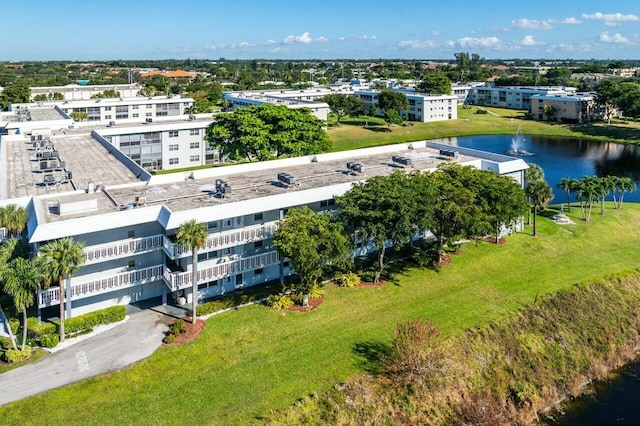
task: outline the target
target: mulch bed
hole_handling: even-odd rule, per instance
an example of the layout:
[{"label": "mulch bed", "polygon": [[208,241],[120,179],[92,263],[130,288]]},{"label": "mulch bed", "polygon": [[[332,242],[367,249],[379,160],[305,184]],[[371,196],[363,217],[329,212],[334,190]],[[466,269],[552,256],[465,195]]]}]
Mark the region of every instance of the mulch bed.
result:
[{"label": "mulch bed", "polygon": [[189,342],[193,340],[201,333],[204,328],[205,324],[205,320],[197,320],[195,324],[191,324],[191,317],[186,317],[186,316],[182,318],[187,331],[178,335],[173,343],[168,344],[163,342],[163,345],[172,345],[185,343]]},{"label": "mulch bed", "polygon": [[366,281],[361,280],[359,285],[357,287],[363,288],[367,288],[378,287],[386,285],[388,283],[388,279],[381,277],[377,283]]},{"label": "mulch bed", "polygon": [[[494,244],[496,243],[496,238],[494,237],[487,237],[484,240]],[[498,245],[501,245],[506,243],[506,239],[502,237],[500,237],[498,241]]]},{"label": "mulch bed", "polygon": [[441,262],[435,262],[432,264],[436,267],[440,267],[447,266],[451,264],[451,257],[447,254],[443,254]]},{"label": "mulch bed", "polygon": [[304,306],[295,304],[288,308],[286,309],[289,311],[304,312],[308,312],[314,309],[322,304],[324,298],[323,297],[320,297],[316,298],[309,298],[309,306]]}]

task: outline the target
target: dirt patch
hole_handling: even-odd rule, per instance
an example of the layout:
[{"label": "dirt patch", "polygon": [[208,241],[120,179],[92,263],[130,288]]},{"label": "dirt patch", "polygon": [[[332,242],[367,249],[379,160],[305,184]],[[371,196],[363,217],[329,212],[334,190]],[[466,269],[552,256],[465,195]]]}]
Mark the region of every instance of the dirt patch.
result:
[{"label": "dirt patch", "polygon": [[377,283],[367,281],[363,281],[361,280],[359,285],[356,287],[365,288],[378,287],[386,285],[388,283],[388,279],[381,277]]},{"label": "dirt patch", "polygon": [[432,264],[436,267],[442,267],[447,266],[451,264],[451,257],[447,254],[443,254],[442,259],[440,262],[435,262]]},{"label": "dirt patch", "polygon": [[184,321],[184,325],[187,331],[178,335],[173,343],[163,343],[163,345],[172,345],[186,343],[191,341],[195,339],[201,333],[204,328],[205,324],[205,320],[197,320],[195,324],[191,324],[191,318],[186,316],[182,318]]},{"label": "dirt patch", "polygon": [[[485,240],[486,241],[491,243],[494,244],[496,243],[496,238],[494,237],[486,237]],[[501,245],[506,243],[506,239],[502,237],[500,237],[497,244],[500,245]]]},{"label": "dirt patch", "polygon": [[323,301],[323,297],[319,297],[317,298],[309,298],[309,304],[308,306],[304,306],[295,304],[288,308],[286,309],[289,311],[304,312],[308,312],[316,308],[321,305]]}]

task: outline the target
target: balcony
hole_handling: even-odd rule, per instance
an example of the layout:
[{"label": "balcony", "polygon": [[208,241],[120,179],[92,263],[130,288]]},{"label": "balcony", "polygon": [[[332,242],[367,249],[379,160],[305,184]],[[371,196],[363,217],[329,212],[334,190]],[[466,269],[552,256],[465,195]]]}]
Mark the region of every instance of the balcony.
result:
[{"label": "balcony", "polygon": [[[156,265],[151,267],[119,273],[106,278],[84,282],[75,283],[72,278],[71,287],[71,300],[76,300],[110,292],[124,288],[135,286],[155,281],[162,279],[166,268],[164,265]],[[60,301],[59,287],[55,287],[38,291],[38,307],[42,308],[57,305]]]},{"label": "balcony", "polygon": [[130,256],[163,248],[166,237],[162,234],[158,235],[133,239],[116,241],[112,243],[85,247],[84,252],[85,264],[91,264],[113,259]]},{"label": "balcony", "polygon": [[[198,270],[198,284],[204,283],[222,278],[230,274],[264,267],[269,265],[276,264],[280,261],[280,257],[278,253],[274,251],[267,253],[243,258],[203,268]],[[175,291],[186,288],[192,287],[192,271],[177,273],[172,273],[168,268],[164,272],[164,278],[167,285],[171,291]]]},{"label": "balcony", "polygon": [[[277,222],[272,222],[262,225],[258,225],[212,234],[208,237],[205,246],[197,251],[203,253],[224,248],[248,243],[249,242],[271,238],[274,234],[278,227]],[[168,256],[173,260],[191,255],[191,251],[187,248],[172,242],[165,238],[164,247]]]}]

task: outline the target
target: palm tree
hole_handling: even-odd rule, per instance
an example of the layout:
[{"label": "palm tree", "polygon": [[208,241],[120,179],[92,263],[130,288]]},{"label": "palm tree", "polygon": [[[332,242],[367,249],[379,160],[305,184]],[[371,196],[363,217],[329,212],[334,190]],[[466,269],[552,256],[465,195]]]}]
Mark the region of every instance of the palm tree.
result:
[{"label": "palm tree", "polygon": [[527,196],[530,200],[534,210],[533,213],[533,236],[537,236],[536,217],[538,208],[543,209],[553,198],[553,192],[551,187],[543,180],[539,180],[530,182],[525,191]]},{"label": "palm tree", "polygon": [[576,191],[578,182],[576,179],[566,178],[562,177],[557,185],[557,187],[565,191],[567,195],[567,201],[568,199],[567,208],[570,212],[570,200],[572,193]]},{"label": "palm tree", "polygon": [[[527,194],[527,190],[528,186],[535,182],[541,181],[545,183],[544,176],[544,172],[542,168],[538,165],[534,163],[529,163],[529,168],[525,170],[524,176],[525,178],[525,194]],[[529,208],[527,219],[527,225],[530,224],[530,220],[531,212]],[[532,202],[530,197],[527,195],[530,203]]]},{"label": "palm tree", "polygon": [[17,235],[21,234],[25,227],[29,217],[27,212],[25,209],[14,204],[10,204],[0,209],[0,222],[4,228],[5,227],[11,236]]},{"label": "palm tree", "polygon": [[207,227],[205,223],[197,223],[195,219],[189,221],[182,224],[179,228],[176,236],[178,244],[191,249],[192,253],[192,323],[195,324],[196,320],[197,294],[197,250],[204,247],[208,236]]},{"label": "palm tree", "polygon": [[633,192],[636,188],[636,186],[632,179],[627,177],[620,177],[618,183],[618,189],[620,194],[618,200],[618,204],[617,208],[620,209],[622,208],[623,199],[625,192]]},{"label": "palm tree", "polygon": [[582,216],[585,221],[589,221],[594,200],[598,198],[597,178],[590,176],[586,176],[579,181],[579,185],[577,191],[577,196],[580,202],[580,205]]},{"label": "palm tree", "polygon": [[14,305],[18,311],[22,311],[23,315],[22,334],[22,345],[21,350],[25,350],[27,333],[27,308],[33,305],[35,296],[35,292],[39,289],[43,276],[39,270],[34,264],[23,258],[17,258],[11,262],[10,267],[3,271],[4,291],[13,298]]},{"label": "palm tree", "polygon": [[65,314],[64,295],[65,291],[64,284],[65,280],[69,279],[84,262],[83,244],[74,240],[70,237],[66,237],[61,239],[50,242],[41,248],[40,253],[42,260],[42,270],[49,274],[45,277],[45,281],[52,281],[57,280],[59,285],[60,299],[60,342],[64,342],[64,322]]}]

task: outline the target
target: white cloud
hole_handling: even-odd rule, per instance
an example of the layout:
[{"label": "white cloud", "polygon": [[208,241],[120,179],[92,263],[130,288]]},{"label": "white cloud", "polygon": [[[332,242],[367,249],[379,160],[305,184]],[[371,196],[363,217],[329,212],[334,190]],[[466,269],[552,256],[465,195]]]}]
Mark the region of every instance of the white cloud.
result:
[{"label": "white cloud", "polygon": [[512,21],[511,26],[513,28],[519,28],[535,30],[541,29],[544,30],[553,29],[552,20],[547,20],[539,21],[534,19],[534,20],[523,18],[524,19],[519,19],[515,21]]},{"label": "white cloud", "polygon": [[466,37],[456,40],[461,47],[467,47],[471,48],[478,47],[495,47],[501,44],[501,40],[497,37],[494,36],[490,37],[482,37],[478,38]]},{"label": "white cloud", "polygon": [[341,36],[337,38],[338,41],[342,41],[346,40],[346,37],[342,36]]},{"label": "white cloud", "polygon": [[599,38],[600,42],[610,43],[625,44],[629,43],[629,39],[617,33],[611,36],[609,35],[608,31],[607,31],[600,33]]},{"label": "white cloud", "polygon": [[329,41],[326,37],[322,36],[320,37],[315,41],[325,43]]},{"label": "white cloud", "polygon": [[446,47],[452,48],[455,47],[455,41],[451,40],[448,40],[443,43]]},{"label": "white cloud", "polygon": [[624,15],[620,13],[608,14],[604,14],[600,12],[597,12],[593,14],[582,14],[582,19],[598,20],[602,20],[606,26],[616,26],[620,25],[624,22],[628,22],[639,21],[639,16],[630,14]]},{"label": "white cloud", "polygon": [[215,50],[234,49],[250,47],[253,47],[254,45],[247,42],[242,42],[238,43],[225,43],[215,46],[217,45],[211,45],[206,47],[205,49],[208,50]]},{"label": "white cloud", "polygon": [[568,17],[570,18],[566,18],[560,21],[559,22],[563,24],[580,24],[583,22],[573,17]]},{"label": "white cloud", "polygon": [[272,45],[277,43],[276,40],[270,39],[266,41],[263,43],[266,45]]},{"label": "white cloud", "polygon": [[434,30],[433,32],[432,30],[432,35],[437,37],[437,36],[441,35],[441,32],[436,30]]},{"label": "white cloud", "polygon": [[292,44],[296,43],[307,44],[311,43],[313,41],[311,37],[309,32],[305,32],[299,35],[290,35],[286,37],[283,39],[283,43],[288,44]]},{"label": "white cloud", "polygon": [[353,37],[354,39],[363,40],[375,40],[377,36],[373,35],[354,35]]},{"label": "white cloud", "polygon": [[525,35],[521,41],[519,43],[520,45],[527,46],[532,46],[544,44],[544,43],[536,41],[533,35]]},{"label": "white cloud", "polygon": [[398,47],[402,49],[418,49],[416,50],[423,49],[434,48],[439,45],[435,41],[427,40],[422,41],[420,40],[406,40],[398,43]]}]

